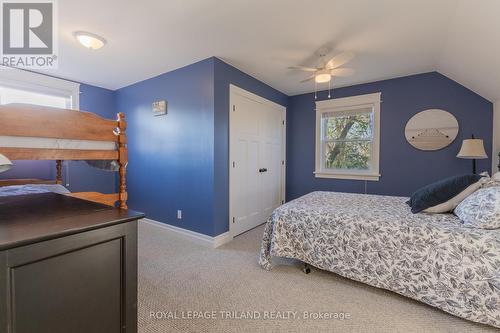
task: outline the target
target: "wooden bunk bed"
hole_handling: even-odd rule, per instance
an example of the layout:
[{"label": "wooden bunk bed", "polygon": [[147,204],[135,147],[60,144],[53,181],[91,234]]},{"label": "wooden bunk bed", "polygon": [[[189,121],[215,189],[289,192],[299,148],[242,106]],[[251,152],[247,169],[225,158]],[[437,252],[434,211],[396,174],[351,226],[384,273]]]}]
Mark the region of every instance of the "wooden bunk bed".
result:
[{"label": "wooden bunk bed", "polygon": [[112,206],[119,202],[119,208],[127,209],[126,174],[126,166],[128,162],[126,128],[126,123],[124,113],[118,113],[116,120],[109,120],[90,112],[54,108],[22,104],[7,104],[0,107],[0,152],[12,161],[19,160],[56,160],[56,176],[54,180],[31,179],[6,179],[0,180],[0,186],[35,184],[62,184],[62,161],[69,160],[116,160],[119,165],[119,193],[105,194],[95,192],[82,192],[67,194],[71,196]]}]

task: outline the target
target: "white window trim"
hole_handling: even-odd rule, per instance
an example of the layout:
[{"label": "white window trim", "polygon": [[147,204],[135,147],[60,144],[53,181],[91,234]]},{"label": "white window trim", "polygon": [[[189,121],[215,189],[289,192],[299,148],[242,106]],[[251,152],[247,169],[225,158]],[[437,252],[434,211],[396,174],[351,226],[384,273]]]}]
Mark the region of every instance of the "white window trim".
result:
[{"label": "white window trim", "polygon": [[[380,157],[380,112],[381,92],[378,93],[368,94],[342,98],[325,100],[316,102],[316,119],[315,154],[315,170],[314,174],[316,178],[324,178],[345,179],[378,181],[381,175],[379,167]],[[371,159],[373,168],[368,171],[348,171],[344,172],[336,170],[325,170],[321,162],[321,122],[323,113],[333,112],[350,107],[357,107],[372,106],[374,114],[373,139],[373,149]]]},{"label": "white window trim", "polygon": [[39,93],[47,94],[70,98],[71,105],[66,106],[71,109],[79,110],[79,106],[80,84],[75,82],[65,80],[41,74],[8,67],[0,66],[0,84],[10,88],[21,89]]}]

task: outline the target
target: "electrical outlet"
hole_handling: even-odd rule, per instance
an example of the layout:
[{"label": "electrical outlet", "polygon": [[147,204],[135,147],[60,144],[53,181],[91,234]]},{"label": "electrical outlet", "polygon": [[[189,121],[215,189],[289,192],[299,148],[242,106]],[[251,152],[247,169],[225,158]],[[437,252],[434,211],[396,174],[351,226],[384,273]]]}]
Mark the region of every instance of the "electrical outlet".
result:
[{"label": "electrical outlet", "polygon": [[177,219],[182,219],[182,210],[177,210]]}]

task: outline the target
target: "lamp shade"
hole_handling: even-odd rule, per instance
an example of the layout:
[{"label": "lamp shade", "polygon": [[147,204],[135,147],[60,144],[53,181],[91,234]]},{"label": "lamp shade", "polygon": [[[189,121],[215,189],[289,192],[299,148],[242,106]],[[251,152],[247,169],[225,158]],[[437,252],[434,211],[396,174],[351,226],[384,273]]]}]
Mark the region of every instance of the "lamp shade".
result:
[{"label": "lamp shade", "polygon": [[0,173],[8,170],[12,167],[12,163],[7,157],[2,154],[0,154]]},{"label": "lamp shade", "polygon": [[457,155],[458,158],[469,159],[484,159],[488,157],[485,151],[484,144],[482,139],[465,139],[462,143],[461,149]]}]

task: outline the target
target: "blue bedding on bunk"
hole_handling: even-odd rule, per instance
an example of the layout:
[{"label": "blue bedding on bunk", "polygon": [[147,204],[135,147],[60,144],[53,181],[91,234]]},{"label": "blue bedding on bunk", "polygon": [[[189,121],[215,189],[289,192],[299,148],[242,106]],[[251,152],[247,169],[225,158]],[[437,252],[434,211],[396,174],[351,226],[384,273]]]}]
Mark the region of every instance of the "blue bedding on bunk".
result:
[{"label": "blue bedding on bunk", "polygon": [[71,193],[64,186],[57,184],[30,184],[26,185],[14,185],[10,186],[0,187],[0,197],[21,195],[32,194],[46,193],[51,192],[55,193],[64,194]]}]

